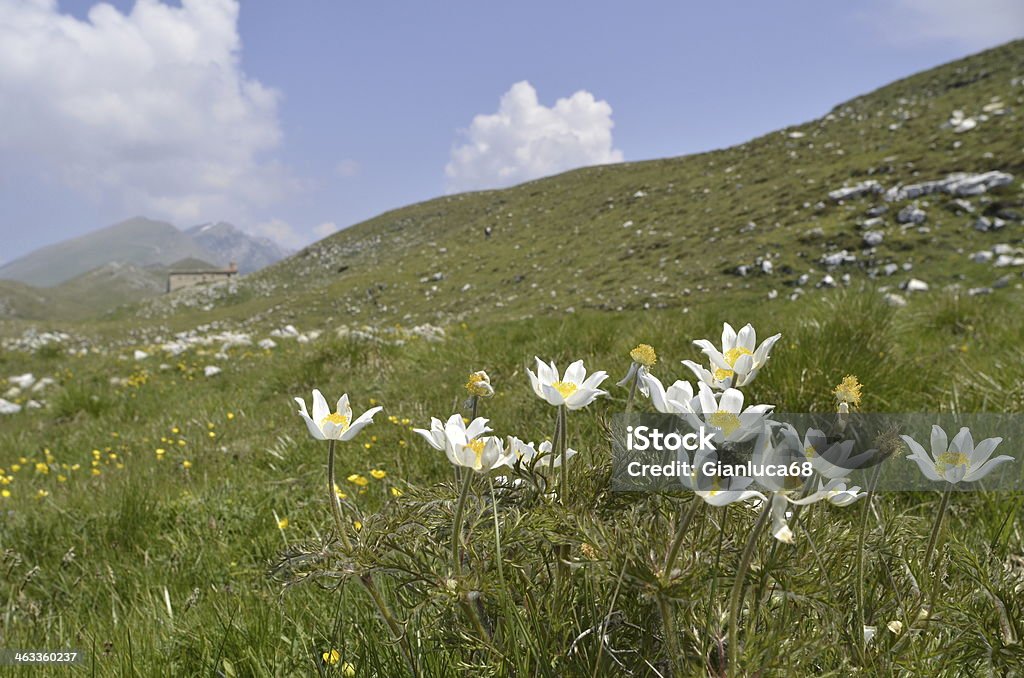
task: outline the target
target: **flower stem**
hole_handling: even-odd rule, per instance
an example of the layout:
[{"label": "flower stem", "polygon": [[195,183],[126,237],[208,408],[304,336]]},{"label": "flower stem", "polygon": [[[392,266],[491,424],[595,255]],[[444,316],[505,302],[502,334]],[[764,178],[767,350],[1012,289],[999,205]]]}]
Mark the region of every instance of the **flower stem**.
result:
[{"label": "flower stem", "polygon": [[663,569],[662,580],[662,585],[667,585],[671,577],[671,573],[678,555],[687,530],[689,526],[696,514],[699,507],[703,502],[695,493],[689,508],[682,517],[678,525],[675,536],[667,554]]},{"label": "flower stem", "polygon": [[950,501],[953,487],[952,482],[947,484],[940,503],[926,551],[922,573],[927,573],[930,567],[933,554],[938,542],[944,516]]},{"label": "flower stem", "polygon": [[765,501],[759,517],[750,533],[737,570],[731,595],[729,619],[729,630],[728,639],[729,661],[728,666],[730,675],[735,676],[740,675],[738,663],[739,651],[738,622],[746,574],[749,568],[758,538],[766,523],[770,512],[771,500]]},{"label": "flower stem", "polygon": [[640,374],[639,367],[635,373],[634,377],[631,381],[630,388],[625,409],[625,414],[630,414],[634,400]]},{"label": "flower stem", "polygon": [[[866,558],[865,545],[868,521],[880,473],[881,462],[874,467],[864,504],[862,514],[861,527],[858,538],[856,578],[857,582],[857,602],[858,628],[863,629],[866,624],[864,580],[865,558]],[[863,655],[866,651],[863,633],[856,633],[856,637],[860,639],[860,647]]]},{"label": "flower stem", "polygon": [[328,455],[328,469],[327,467],[329,500],[332,512],[339,538],[346,549],[350,551],[353,547],[348,536],[348,532],[344,525],[340,501],[335,486],[335,452],[336,440],[329,440]]},{"label": "flower stem", "polygon": [[461,553],[462,527],[465,504],[472,480],[473,474],[468,468],[464,475],[464,479],[454,516],[452,536],[452,560],[453,572],[456,577],[461,576]]},{"label": "flower stem", "polygon": [[674,615],[671,602],[663,591],[658,594],[658,605],[662,620],[669,662],[669,675],[674,677],[678,675],[677,670],[677,659],[679,655],[678,641],[676,635]]},{"label": "flower stem", "polygon": [[470,395],[470,405],[471,413],[470,420],[471,422],[477,418],[478,414],[478,409],[479,397],[475,395]]},{"label": "flower stem", "polygon": [[566,461],[566,413],[564,404],[558,407],[556,430],[557,441],[555,442],[556,448],[556,453],[559,457],[560,461],[560,486],[559,499],[562,504],[566,502],[568,491],[568,469]]},{"label": "flower stem", "polygon": [[501,545],[498,512],[498,507],[492,479],[488,476],[488,481],[491,497],[493,518],[494,520],[495,540],[496,556],[499,582],[503,591],[505,588],[505,582],[503,572],[503,559]]}]

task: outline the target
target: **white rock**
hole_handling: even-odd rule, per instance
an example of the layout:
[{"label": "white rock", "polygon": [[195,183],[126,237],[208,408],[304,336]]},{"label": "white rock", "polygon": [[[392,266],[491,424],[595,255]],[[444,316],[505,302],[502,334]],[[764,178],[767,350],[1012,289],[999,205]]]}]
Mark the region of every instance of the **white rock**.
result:
[{"label": "white rock", "polygon": [[923,292],[928,291],[929,285],[923,281],[912,277],[903,287],[908,292]]},{"label": "white rock", "polygon": [[898,294],[892,293],[886,293],[884,299],[887,305],[894,307],[905,307],[908,303],[906,298]]},{"label": "white rock", "polygon": [[883,271],[885,275],[889,276],[893,275],[898,272],[899,268],[897,264],[893,263],[889,263],[883,267]]},{"label": "white rock", "polygon": [[835,279],[830,275],[826,274],[822,279],[818,285],[820,287],[834,288],[836,285]]},{"label": "white rock", "polygon": [[223,371],[220,367],[211,365],[204,366],[204,375],[207,377],[212,377],[218,375]]},{"label": "white rock", "polygon": [[0,414],[12,414],[20,412],[22,408],[21,405],[14,403],[0,397]]},{"label": "white rock", "polygon": [[851,254],[845,249],[838,252],[827,254],[822,256],[821,261],[824,265],[834,267],[846,263],[851,263],[856,261],[856,256]]},{"label": "white rock", "polygon": [[994,257],[993,252],[989,251],[980,251],[974,253],[970,255],[971,260],[976,263],[991,263]]},{"label": "white rock", "polygon": [[28,401],[25,405],[25,409],[42,409],[42,404],[34,399]]},{"label": "white rock", "polygon": [[897,216],[898,223],[909,223],[920,224],[924,222],[926,218],[926,213],[916,206],[908,205],[900,210]]},{"label": "white rock", "polygon": [[771,261],[766,259],[761,262],[761,272],[764,274],[772,274],[773,270],[773,265]]},{"label": "white rock", "polygon": [[8,382],[23,390],[31,387],[36,381],[35,376],[31,373],[26,373],[21,375],[12,376],[8,378]]},{"label": "white rock", "polygon": [[877,180],[867,180],[853,186],[833,190],[828,193],[828,197],[835,202],[858,197],[868,194],[882,192],[882,185]]},{"label": "white rock", "polygon": [[271,338],[267,338],[258,342],[258,347],[265,350],[269,350],[274,348],[278,345]]},{"label": "white rock", "polygon": [[149,354],[141,350],[136,349],[133,354],[133,358],[136,360],[143,360],[149,357]]},{"label": "white rock", "polygon": [[866,247],[874,247],[882,243],[884,239],[884,234],[879,231],[868,231],[863,234],[863,242]]}]

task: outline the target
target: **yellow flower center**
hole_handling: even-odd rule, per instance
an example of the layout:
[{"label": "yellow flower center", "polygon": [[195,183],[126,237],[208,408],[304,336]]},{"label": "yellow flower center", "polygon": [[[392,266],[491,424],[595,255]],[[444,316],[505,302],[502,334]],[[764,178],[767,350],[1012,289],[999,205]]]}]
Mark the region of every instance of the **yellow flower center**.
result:
[{"label": "yellow flower center", "polygon": [[482,457],[485,447],[485,441],[476,439],[469,441],[466,446],[476,454],[476,462],[474,468],[478,469],[482,468]]},{"label": "yellow flower center", "polygon": [[805,447],[805,456],[809,459],[816,457],[817,453],[813,445]]},{"label": "yellow flower center", "polygon": [[633,361],[645,367],[649,368],[656,364],[657,360],[656,353],[652,346],[645,344],[640,344],[630,352],[630,356]]},{"label": "yellow flower center", "polygon": [[856,376],[852,375],[847,375],[840,384],[835,387],[834,392],[836,399],[839,404],[846,404],[853,407],[858,407],[860,403],[862,386]]},{"label": "yellow flower center", "polygon": [[723,410],[719,410],[709,416],[709,423],[723,431],[727,436],[740,427],[741,423],[738,415]]},{"label": "yellow flower center", "polygon": [[494,393],[490,385],[489,378],[484,372],[475,372],[470,375],[465,386],[470,395],[481,397],[488,397]]},{"label": "yellow flower center", "polygon": [[572,382],[555,381],[557,382],[552,383],[552,387],[556,389],[562,397],[567,399],[569,397],[578,390],[578,385]]},{"label": "yellow flower center", "polygon": [[940,475],[945,474],[946,471],[952,468],[969,465],[970,461],[967,455],[960,452],[949,451],[938,456],[936,463],[936,468]]},{"label": "yellow flower center", "polygon": [[[738,359],[744,355],[753,355],[752,352],[741,346],[737,346],[726,351],[723,357],[730,367],[734,367]],[[733,370],[729,370],[718,368],[714,371],[714,378],[720,382],[734,375]]]},{"label": "yellow flower center", "polygon": [[320,425],[322,426],[327,423],[335,424],[340,426],[344,429],[347,429],[349,422],[348,417],[340,413],[333,413],[324,417]]}]

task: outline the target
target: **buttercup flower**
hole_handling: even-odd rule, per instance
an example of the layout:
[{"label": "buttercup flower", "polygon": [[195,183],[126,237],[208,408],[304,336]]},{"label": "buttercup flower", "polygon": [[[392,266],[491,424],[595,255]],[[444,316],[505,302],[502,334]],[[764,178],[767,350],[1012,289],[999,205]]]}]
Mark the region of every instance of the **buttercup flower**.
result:
[{"label": "buttercup flower", "polygon": [[383,409],[379,406],[371,408],[354,420],[352,418],[352,412],[347,394],[342,395],[337,404],[336,412],[332,414],[324,397],[318,389],[313,389],[313,397],[312,418],[308,412],[305,402],[299,398],[294,399],[300,406],[299,413],[303,418],[311,435],[318,440],[333,440],[348,441],[355,437],[362,428],[371,423],[374,415]]},{"label": "buttercup flower", "polygon": [[724,323],[722,338],[722,347],[720,352],[709,340],[697,340],[693,341],[711,361],[711,370],[691,361],[682,361],[695,375],[699,381],[715,389],[739,388],[752,382],[769,358],[770,351],[782,334],[772,335],[756,348],[756,334],[754,329],[749,323],[737,333],[728,323]]},{"label": "buttercup flower", "polygon": [[640,375],[640,383],[643,387],[642,393],[649,396],[653,405],[658,412],[669,414],[679,414],[692,413],[691,403],[694,397],[693,388],[689,382],[678,380],[666,389],[658,378],[648,373]]},{"label": "buttercup flower", "polygon": [[608,393],[597,388],[608,376],[604,371],[597,371],[588,378],[582,360],[571,363],[561,378],[553,361],[548,365],[536,357],[537,373],[527,370],[533,389],[537,396],[554,406],[564,405],[571,410],[580,409],[588,405],[598,397]]},{"label": "buttercup flower", "polygon": [[656,353],[651,345],[645,344],[641,344],[630,351],[630,355],[632,362],[627,374],[621,381],[617,383],[617,386],[628,386],[635,377],[637,380],[637,385],[642,395],[648,396],[648,386],[644,380],[643,377],[649,374],[649,370],[657,361]]},{"label": "buttercup flower", "polygon": [[770,405],[756,405],[743,408],[744,396],[738,389],[729,388],[717,396],[706,383],[701,382],[699,386],[699,394],[691,402],[692,414],[686,415],[692,426],[697,430],[702,424],[715,430],[713,439],[717,442],[739,442],[751,439],[763,430],[765,416],[770,413],[774,406]]},{"label": "buttercup flower", "polygon": [[963,426],[952,441],[948,441],[946,432],[937,425],[933,425],[931,435],[931,455],[927,453],[921,445],[908,435],[900,436],[913,451],[907,458],[917,463],[923,474],[930,480],[936,481],[943,480],[952,484],[976,481],[989,474],[996,467],[1008,461],[1013,461],[1014,457],[1003,455],[990,459],[997,445],[1003,441],[1001,437],[988,438],[975,445],[969,428]]},{"label": "buttercup flower", "polygon": [[465,387],[471,396],[484,397],[490,397],[494,395],[494,390],[490,383],[487,373],[483,371],[477,371],[470,375]]},{"label": "buttercup flower", "polygon": [[[527,443],[513,436],[509,436],[508,442],[510,455],[514,455],[512,459],[518,458],[522,464],[527,465],[534,463],[538,466],[550,468],[558,468],[562,462],[561,455],[552,455],[552,441],[546,440],[535,447],[533,442]],[[576,450],[567,447],[565,455],[566,460],[577,454]]]}]

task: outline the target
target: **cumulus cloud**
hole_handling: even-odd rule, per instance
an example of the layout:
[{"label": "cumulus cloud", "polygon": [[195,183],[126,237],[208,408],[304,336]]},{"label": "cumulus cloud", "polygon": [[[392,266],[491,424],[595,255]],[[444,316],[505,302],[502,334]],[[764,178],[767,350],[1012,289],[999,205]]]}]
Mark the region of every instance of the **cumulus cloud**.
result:
[{"label": "cumulus cloud", "polygon": [[93,5],[84,21],[60,12],[56,0],[0,0],[0,171],[24,171],[27,165],[47,178],[56,178],[108,210],[124,214],[143,213],[184,223],[223,218],[245,220],[247,208],[269,205],[298,188],[286,169],[265,158],[282,140],[277,111],[279,94],[241,71],[237,0],[182,0],[180,8],[151,0],[138,0],[126,15],[108,4]]},{"label": "cumulus cloud", "polygon": [[246,231],[255,236],[269,238],[285,248],[298,249],[304,246],[309,241],[286,221],[276,218],[261,222],[246,228]]},{"label": "cumulus cloud", "polygon": [[917,43],[923,40],[942,40],[951,41],[970,49],[981,49],[1024,36],[1024,4],[1017,0],[973,0],[966,2],[959,0],[897,0],[870,16],[880,30],[892,40],[901,43]]},{"label": "cumulus cloud", "polygon": [[338,231],[337,225],[333,222],[324,222],[314,227],[313,231],[316,236],[321,239],[329,236]]},{"label": "cumulus cloud", "polygon": [[552,108],[539,103],[536,90],[528,81],[522,81],[515,84],[502,96],[496,113],[476,115],[464,134],[466,142],[453,147],[445,172],[449,191],[471,190],[506,186],[582,166],[618,162],[623,159],[622,152],[613,147],[612,130],[612,107],[605,101],[599,101],[589,92],[582,90],[567,98],[558,99]]}]

